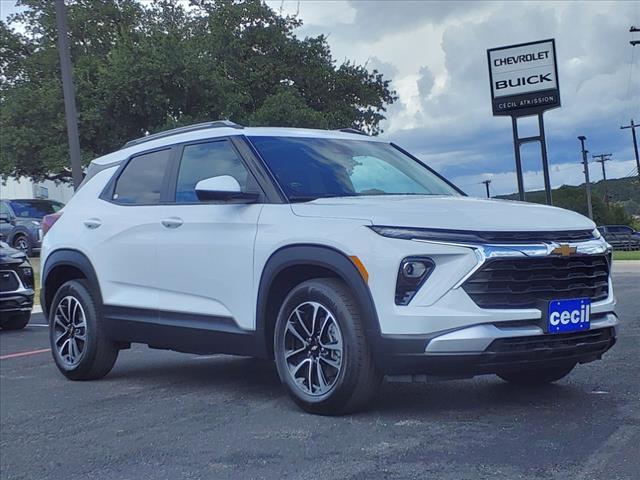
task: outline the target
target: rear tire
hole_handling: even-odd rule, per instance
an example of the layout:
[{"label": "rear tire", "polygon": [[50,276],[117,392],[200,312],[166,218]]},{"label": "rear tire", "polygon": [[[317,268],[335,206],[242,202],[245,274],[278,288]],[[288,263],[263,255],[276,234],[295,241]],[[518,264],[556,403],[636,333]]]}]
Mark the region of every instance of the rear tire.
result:
[{"label": "rear tire", "polygon": [[542,368],[532,369],[510,372],[499,373],[498,376],[506,382],[522,386],[539,386],[554,382],[563,378],[569,374],[573,370],[576,365],[574,362],[569,364],[559,365],[552,368]]},{"label": "rear tire", "polygon": [[291,397],[301,408],[310,413],[325,415],[341,415],[362,409],[374,395],[381,381],[381,376],[376,370],[370,349],[365,336],[364,325],[354,296],[344,283],[336,279],[321,278],[306,281],[293,288],[282,304],[277,319],[274,338],[274,352],[278,372]]},{"label": "rear tire", "polygon": [[86,280],[72,280],[63,284],[55,294],[49,314],[50,343],[54,360],[61,373],[71,380],[91,380],[101,378],[109,373],[117,359],[118,351],[117,345],[106,337],[103,326],[100,320],[99,306],[94,299],[89,284]]},{"label": "rear tire", "polygon": [[4,321],[1,325],[2,329],[7,330],[19,330],[25,328],[29,322],[31,317],[31,312],[21,313],[11,315],[8,320]]}]

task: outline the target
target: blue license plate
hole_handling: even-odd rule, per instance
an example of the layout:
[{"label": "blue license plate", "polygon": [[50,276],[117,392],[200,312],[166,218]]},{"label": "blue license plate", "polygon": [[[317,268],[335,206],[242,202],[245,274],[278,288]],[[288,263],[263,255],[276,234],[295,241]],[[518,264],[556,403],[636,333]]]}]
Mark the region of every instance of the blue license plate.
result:
[{"label": "blue license plate", "polygon": [[591,306],[590,299],[585,298],[579,299],[554,300],[549,303],[547,326],[549,333],[562,333],[586,330],[590,329],[590,316]]}]

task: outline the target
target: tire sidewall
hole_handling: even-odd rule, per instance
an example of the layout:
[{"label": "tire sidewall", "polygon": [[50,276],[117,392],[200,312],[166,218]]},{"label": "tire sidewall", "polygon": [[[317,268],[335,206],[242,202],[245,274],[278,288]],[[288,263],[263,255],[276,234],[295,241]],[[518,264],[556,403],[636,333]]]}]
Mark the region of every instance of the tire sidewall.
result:
[{"label": "tire sidewall", "polygon": [[31,257],[33,252],[33,247],[30,239],[28,235],[23,234],[19,234],[14,238],[13,243],[14,248],[18,248],[17,244],[20,240],[24,240],[25,243],[26,241],[26,249],[24,250],[19,250],[24,252],[29,257]]},{"label": "tire sidewall", "polygon": [[[274,352],[278,373],[282,382],[286,385],[291,397],[299,404],[329,408],[333,405],[342,405],[346,403],[353,393],[353,386],[358,372],[352,362],[357,356],[355,350],[358,346],[354,328],[352,315],[334,290],[329,286],[317,281],[307,281],[294,288],[285,299],[279,311],[276,324],[274,339]],[[310,395],[300,390],[289,373],[287,364],[283,354],[286,323],[295,308],[301,304],[310,301],[320,303],[332,313],[340,329],[343,343],[342,366],[335,384],[327,393],[320,395]]]},{"label": "tire sidewall", "polygon": [[[70,378],[81,378],[91,367],[94,361],[97,350],[98,327],[97,322],[98,314],[97,307],[89,290],[83,281],[73,280],[62,285],[55,294],[49,313],[49,335],[53,358],[59,370],[66,376]],[[70,295],[80,302],[85,314],[87,343],[85,343],[83,355],[79,363],[72,367],[65,364],[59,356],[55,342],[55,330],[54,325],[55,313],[61,300]]]}]

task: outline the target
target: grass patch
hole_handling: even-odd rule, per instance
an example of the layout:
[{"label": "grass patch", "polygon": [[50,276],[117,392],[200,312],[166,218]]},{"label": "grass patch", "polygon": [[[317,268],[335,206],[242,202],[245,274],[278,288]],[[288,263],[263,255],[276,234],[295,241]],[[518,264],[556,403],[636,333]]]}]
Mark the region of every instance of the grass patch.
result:
[{"label": "grass patch", "polygon": [[614,251],[613,254],[613,259],[616,260],[640,260],[640,250],[636,251]]}]

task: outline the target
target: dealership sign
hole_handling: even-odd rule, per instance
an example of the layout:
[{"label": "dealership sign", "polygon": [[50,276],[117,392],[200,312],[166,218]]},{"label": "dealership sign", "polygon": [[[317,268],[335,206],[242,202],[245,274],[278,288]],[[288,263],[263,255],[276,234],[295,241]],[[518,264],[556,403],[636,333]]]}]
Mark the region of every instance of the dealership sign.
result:
[{"label": "dealership sign", "polygon": [[555,41],[552,39],[491,49],[487,51],[491,88],[493,111],[493,115],[507,115],[516,116],[533,115],[542,111],[560,106],[559,86],[556,60]]}]

